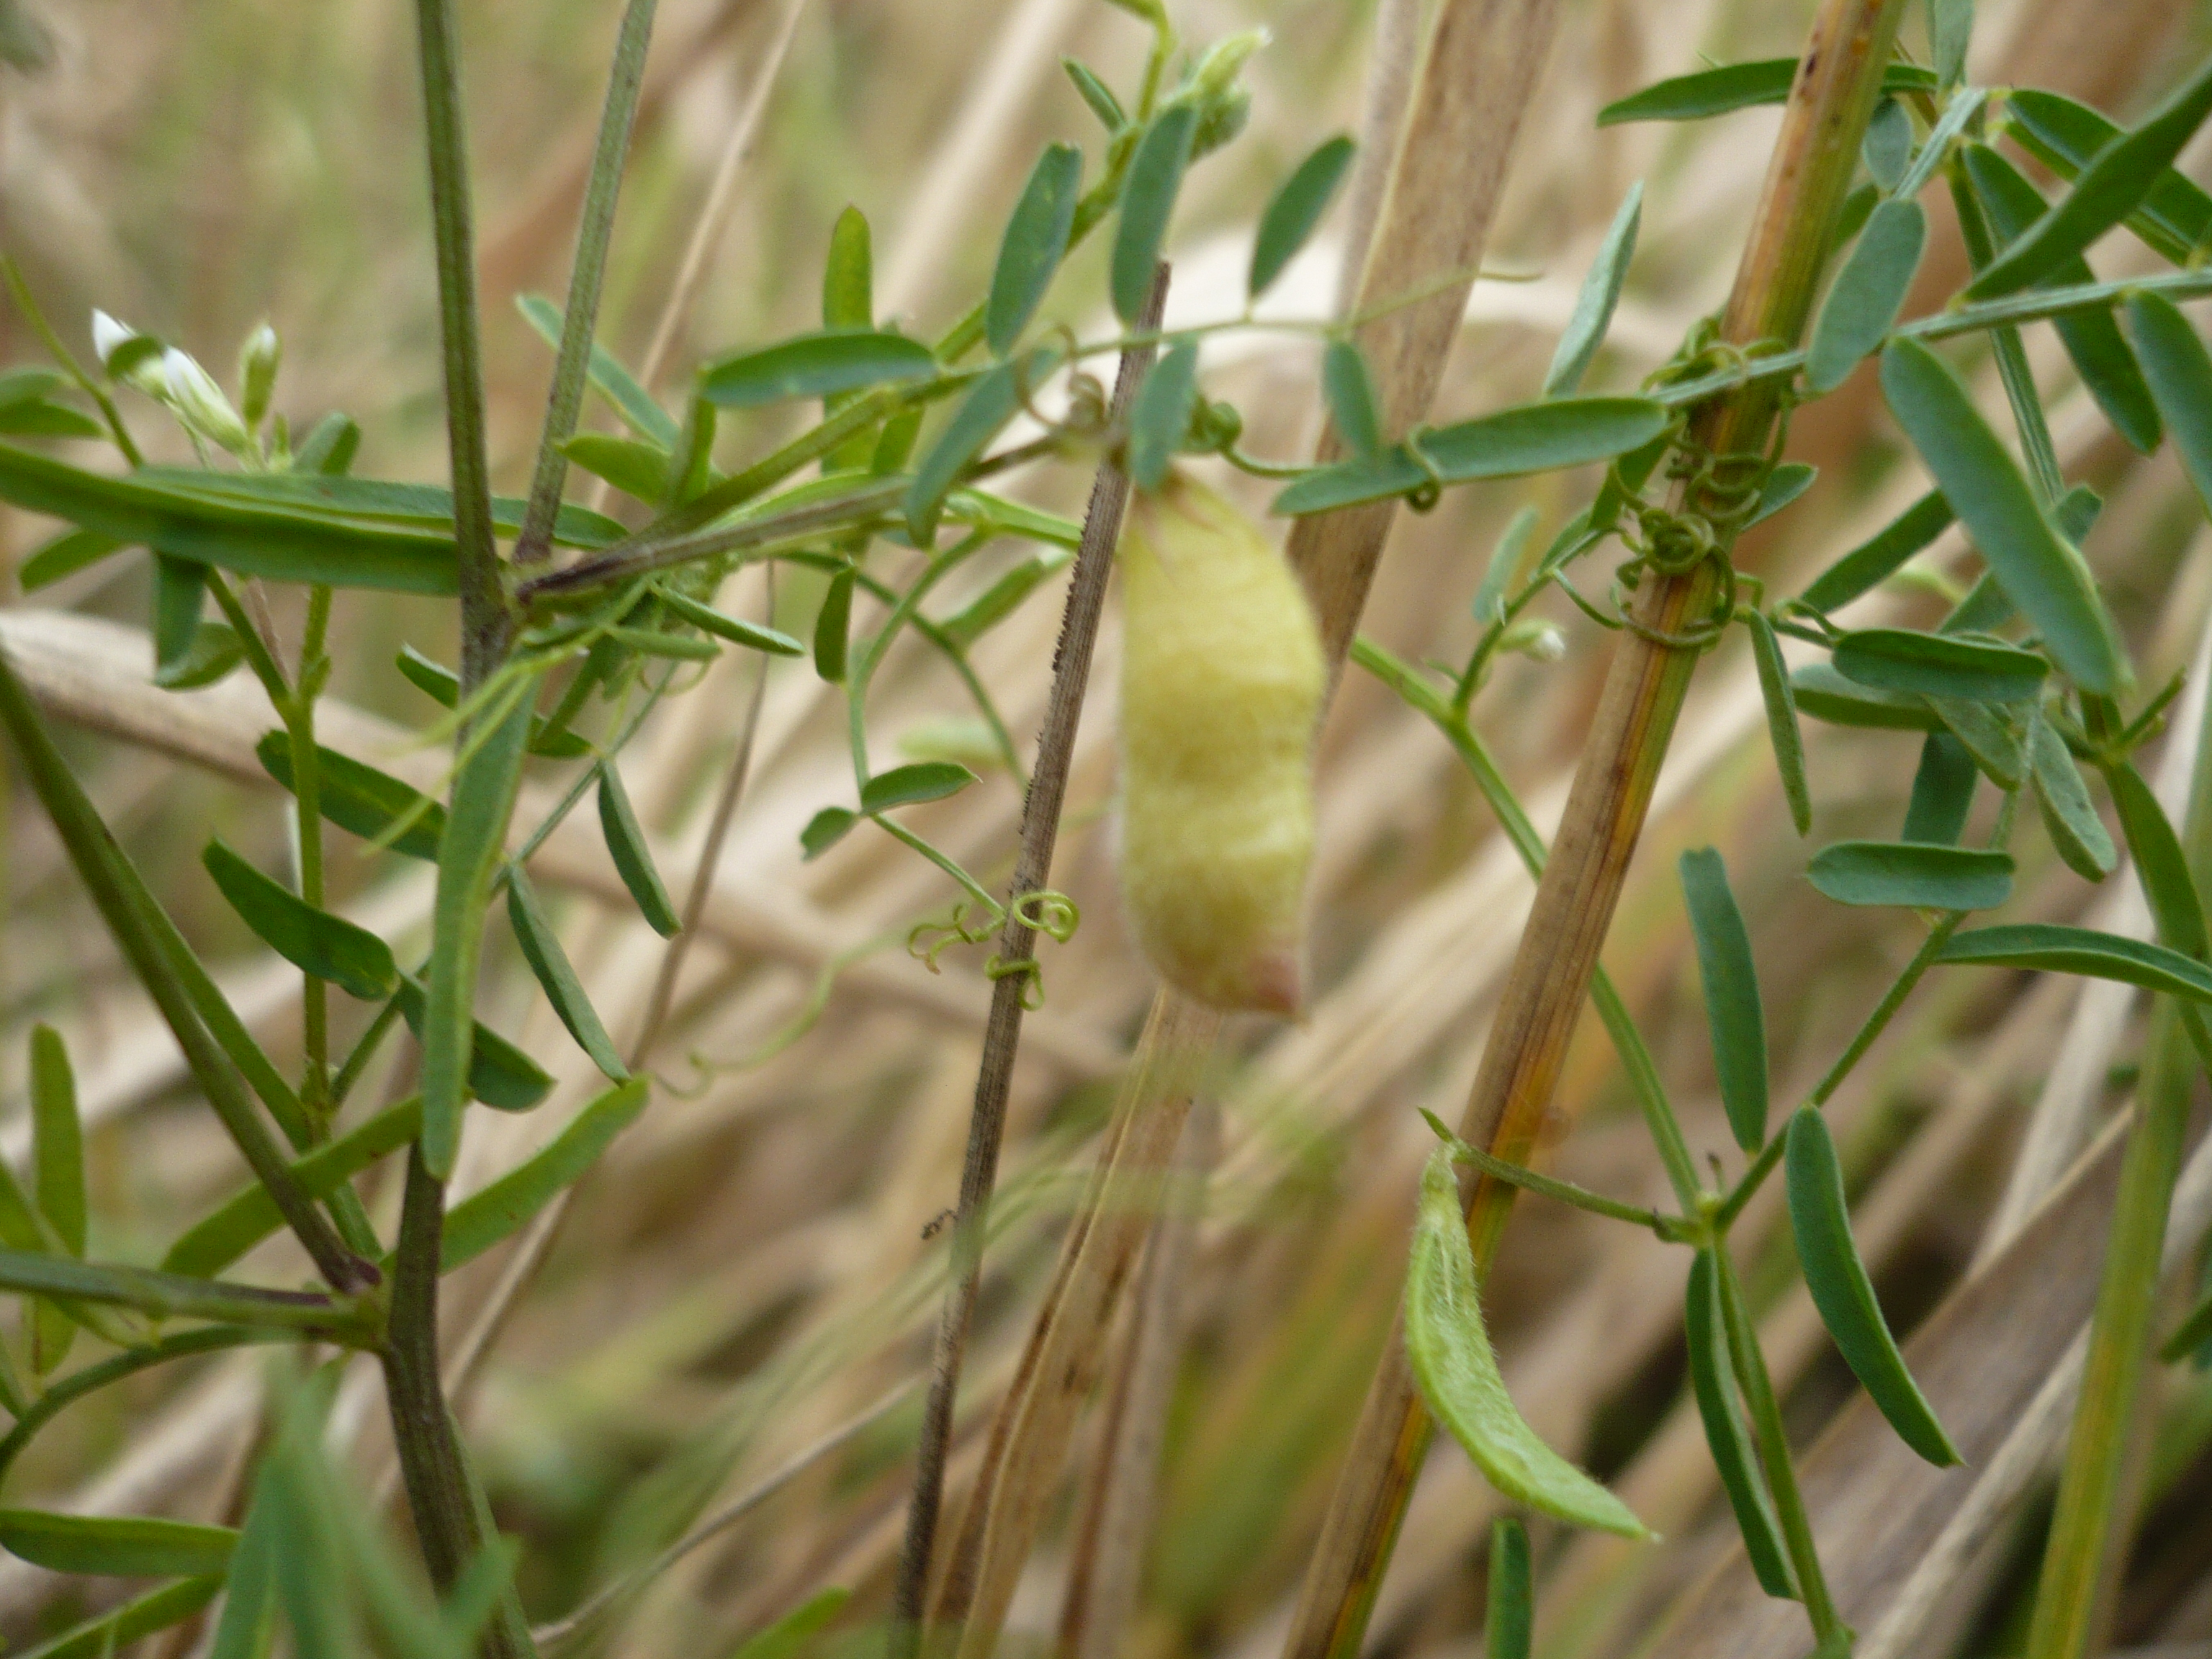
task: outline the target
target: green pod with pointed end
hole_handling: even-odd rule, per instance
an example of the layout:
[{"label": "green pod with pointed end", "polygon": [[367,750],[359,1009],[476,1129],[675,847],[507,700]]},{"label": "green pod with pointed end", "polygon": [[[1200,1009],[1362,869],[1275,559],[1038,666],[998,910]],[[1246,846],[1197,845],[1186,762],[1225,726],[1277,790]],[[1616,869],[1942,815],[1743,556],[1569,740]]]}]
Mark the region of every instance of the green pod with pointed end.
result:
[{"label": "green pod with pointed end", "polygon": [[1181,474],[1170,473],[1160,489],[1134,500],[1120,550],[1126,621],[1121,716],[1123,772],[1122,896],[1135,936],[1157,969],[1176,989],[1213,1007],[1294,1014],[1302,1005],[1301,915],[1315,833],[1310,745],[1326,682],[1324,657],[1308,600],[1290,568],[1255,527],[1228,501]]}]

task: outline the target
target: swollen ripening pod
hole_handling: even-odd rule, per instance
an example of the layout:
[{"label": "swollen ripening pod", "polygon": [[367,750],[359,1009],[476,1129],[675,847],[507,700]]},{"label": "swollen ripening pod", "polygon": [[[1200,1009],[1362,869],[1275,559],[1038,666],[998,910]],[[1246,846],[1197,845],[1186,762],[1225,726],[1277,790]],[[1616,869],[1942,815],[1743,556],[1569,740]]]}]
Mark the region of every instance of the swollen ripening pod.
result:
[{"label": "swollen ripening pod", "polygon": [[1180,474],[1170,473],[1161,489],[1134,499],[1120,550],[1126,622],[1121,720],[1123,757],[1122,894],[1135,936],[1161,976],[1186,994],[1217,1008],[1294,1014],[1302,1004],[1302,900],[1315,839],[1310,747],[1327,677],[1319,638],[1303,589],[1279,553],[1229,501]]}]

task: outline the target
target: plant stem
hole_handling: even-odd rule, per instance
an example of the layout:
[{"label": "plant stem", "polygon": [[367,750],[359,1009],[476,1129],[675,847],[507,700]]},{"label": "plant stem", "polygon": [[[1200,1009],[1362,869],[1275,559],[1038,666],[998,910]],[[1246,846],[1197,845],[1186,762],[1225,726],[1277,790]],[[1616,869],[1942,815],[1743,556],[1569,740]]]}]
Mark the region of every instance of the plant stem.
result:
[{"label": "plant stem", "polygon": [[[893,1595],[890,1650],[895,1659],[918,1653],[957,1389],[981,1279],[981,1261],[1028,984],[1027,975],[1017,972],[996,979],[987,1027],[951,1240],[948,1289],[937,1335],[907,1526]],[[1110,458],[1101,464],[1095,480],[1073,567],[1037,758],[1024,801],[1020,843],[998,954],[1003,963],[1030,957],[1036,938],[1017,901],[1048,883],[1096,638],[1129,486],[1127,478]],[[1147,346],[1124,354],[1112,396],[1113,419],[1123,418],[1154,354]],[[1139,326],[1156,329],[1164,307],[1169,274],[1164,264],[1157,268]]]},{"label": "plant stem", "polygon": [[[2160,997],[2151,1018],[2090,1332],[2090,1343],[2038,1589],[2026,1652],[2028,1659],[2078,1659],[2094,1647],[2106,1612],[2100,1604],[2110,1558],[2124,1540],[2115,1525],[2157,1303],[2161,1251],[2192,1108],[2197,1062],[2188,1025],[2202,1017],[2170,997]],[[2181,838],[2199,892],[2212,878],[2212,743],[2197,750]]]},{"label": "plant stem", "polygon": [[[329,671],[325,648],[333,595],[329,586],[311,587],[295,692],[280,709],[284,719],[292,762],[300,887],[302,901],[320,910],[325,903],[325,878],[319,797],[319,755],[315,738],[314,702]],[[331,1113],[326,981],[308,973],[303,984],[303,1043],[306,1061],[301,1097],[310,1126],[319,1139],[328,1136]]]},{"label": "plant stem", "polygon": [[522,568],[542,562],[550,551],[550,538],[568,468],[563,446],[575,430],[585,393],[597,318],[623,168],[643,81],[656,0],[629,0],[619,30],[592,168],[583,201],[560,343],[529,496],[514,551],[514,564]]},{"label": "plant stem", "polygon": [[374,1303],[314,1292],[274,1290],[130,1267],[87,1262],[66,1256],[0,1249],[0,1291],[136,1309],[156,1318],[200,1318],[319,1334],[360,1346],[374,1341],[377,1334]]},{"label": "plant stem", "polygon": [[[1504,986],[1461,1133],[1507,1163],[1526,1164],[1537,1148],[1562,1064],[1698,653],[1662,642],[1705,615],[1717,583],[1710,563],[1645,583],[1635,604],[1639,630],[1622,635],[1528,923]],[[1799,340],[1903,8],[1901,0],[1824,0],[1813,27],[1719,336],[1731,344]],[[1332,1659],[1356,1652],[1432,1429],[1414,1389],[1401,1342],[1394,1334],[1367,1399],[1285,1650],[1290,1659]],[[1781,387],[1749,385],[1694,412],[1690,441],[1717,455],[1764,453],[1781,403]],[[1487,1267],[1510,1212],[1513,1189],[1484,1179],[1471,1194],[1470,1233],[1478,1266]],[[1697,513],[1711,504],[1692,496],[1675,508]]]}]

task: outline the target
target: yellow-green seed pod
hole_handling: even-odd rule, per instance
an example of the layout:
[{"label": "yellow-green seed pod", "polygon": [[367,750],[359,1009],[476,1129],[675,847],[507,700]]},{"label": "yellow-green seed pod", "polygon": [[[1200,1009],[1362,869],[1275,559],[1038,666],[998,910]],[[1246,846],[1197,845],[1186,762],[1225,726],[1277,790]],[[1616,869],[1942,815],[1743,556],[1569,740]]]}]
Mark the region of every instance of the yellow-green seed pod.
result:
[{"label": "yellow-green seed pod", "polygon": [[1172,472],[1161,489],[1133,500],[1120,550],[1126,623],[1121,718],[1123,760],[1122,894],[1135,936],[1161,976],[1186,994],[1217,1008],[1295,1014],[1302,1006],[1301,914],[1315,832],[1310,749],[1327,676],[1317,631],[1302,587],[1280,556],[1232,504],[1187,477]]}]

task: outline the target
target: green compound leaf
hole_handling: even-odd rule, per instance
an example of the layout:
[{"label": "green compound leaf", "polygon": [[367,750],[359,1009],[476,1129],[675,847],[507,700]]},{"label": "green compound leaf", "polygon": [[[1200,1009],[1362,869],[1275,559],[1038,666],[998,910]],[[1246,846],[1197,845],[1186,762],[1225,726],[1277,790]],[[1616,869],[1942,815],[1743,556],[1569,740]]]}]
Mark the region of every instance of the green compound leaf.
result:
[{"label": "green compound leaf", "polygon": [[[1434,478],[1447,484],[1565,469],[1611,459],[1650,442],[1669,428],[1670,415],[1662,404],[1639,398],[1592,397],[1556,399],[1529,404],[1420,434],[1419,447],[1434,467]],[[1308,474],[1291,484],[1274,501],[1271,511],[1291,516],[1328,511],[1417,492],[1431,481],[1431,474],[1402,442],[1371,458],[1353,459]]]},{"label": "green compound leaf", "polygon": [[1248,277],[1248,295],[1255,301],[1275,281],[1317,227],[1352,161],[1356,147],[1351,137],[1340,134],[1323,142],[1304,159],[1270,199],[1259,222]]},{"label": "green compound leaf", "polygon": [[1769,1101],[1767,1050],[1761,1001],[1748,933],[1717,850],[1708,848],[1683,852],[1678,866],[1692,931],[1720,1092],[1734,1136],[1743,1151],[1756,1152],[1765,1142]]},{"label": "green compound leaf", "polygon": [[[2159,414],[2141,369],[2111,313],[2102,309],[2071,312],[2051,320],[2082,380],[2114,427],[2131,447],[2146,455],[2157,448],[2162,434]],[[1965,170],[1999,240],[2008,241],[2024,234],[2047,206],[2041,194],[2029,180],[1994,149],[1977,142],[1964,148]],[[2086,260],[2078,255],[2056,267],[2052,281],[2062,285],[2086,285],[2096,280]]]},{"label": "green compound leaf", "polygon": [[[1773,58],[1728,65],[1661,82],[1601,109],[1595,121],[1601,126],[1645,120],[1694,120],[1750,106],[1785,103],[1796,75],[1799,63],[1794,58]],[[1882,88],[1887,94],[1936,92],[1938,85],[1936,75],[1918,66],[1893,62],[1885,68]]]},{"label": "green compound leaf", "polygon": [[753,408],[799,398],[817,398],[884,385],[931,379],[939,370],[928,346],[898,335],[868,330],[826,330],[796,337],[757,350],[733,355],[705,366],[700,374],[699,395],[720,408]]},{"label": "green compound leaf", "polygon": [[1868,729],[1936,731],[1943,729],[1943,724],[1924,699],[1916,694],[1878,690],[1846,679],[1829,663],[1813,663],[1792,671],[1791,684],[1793,697],[1801,712],[1831,724]]},{"label": "green compound leaf", "polygon": [[2062,736],[2045,718],[2033,719],[2028,744],[2031,777],[2041,817],[2057,850],[2069,869],[2090,881],[2100,881],[2118,866],[2118,853],[2090,799],[2085,782]]},{"label": "green compound leaf", "polygon": [[[229,1267],[282,1226],[281,1214],[264,1188],[249,1184],[179,1237],[161,1262],[162,1271],[198,1278],[212,1278]],[[411,1097],[368,1119],[355,1129],[297,1159],[290,1165],[295,1179],[311,1199],[325,1199],[352,1176],[410,1143],[420,1131],[420,1097]]]},{"label": "green compound leaf", "polygon": [[1989,264],[1964,291],[1969,300],[1989,299],[2008,294],[2053,275],[2065,262],[2086,251],[2104,232],[2124,220],[2145,200],[2212,109],[2212,60],[2206,61],[2136,127],[2103,143],[2081,170],[2070,191]]},{"label": "green compound leaf", "polygon": [[1847,378],[1862,360],[1878,349],[1898,318],[1921,258],[1926,240],[1926,214],[1915,200],[1892,198],[1877,204],[1833,282],[1814,327],[1806,366],[1807,386],[1817,395],[1833,390]]},{"label": "green compound leaf", "polygon": [[2046,675],[2046,663],[2036,653],[1997,642],[1900,629],[1875,629],[1847,633],[1833,647],[1833,665],[1848,679],[1872,688],[1982,702],[2014,702],[2034,697]]},{"label": "green compound leaf", "polygon": [[1125,454],[1128,477],[1138,490],[1157,490],[1164,481],[1172,457],[1188,433],[1197,391],[1198,347],[1194,342],[1182,341],[1170,348],[1146,376],[1131,406]]},{"label": "green compound leaf", "polygon": [[2200,337],[2179,309],[2161,296],[2138,294],[2129,303],[2130,321],[2150,391],[2174,442],[2175,451],[2203,502],[2212,511],[2212,362]]},{"label": "green compound leaf", "polygon": [[[409,826],[386,843],[395,852],[429,861],[437,860],[446,820],[446,807],[404,782],[367,763],[318,745],[319,803],[323,817],[366,841],[384,841],[395,825],[404,822]],[[285,732],[271,730],[256,744],[256,757],[270,776],[288,792],[295,789],[291,751]]]},{"label": "green compound leaf", "polygon": [[0,1510],[0,1547],[24,1560],[57,1572],[126,1577],[181,1577],[220,1573],[226,1566],[238,1535],[233,1528],[148,1517],[89,1516],[7,1508]]},{"label": "green compound leaf", "polygon": [[1693,1259],[1687,1285],[1685,1318],[1687,1356],[1693,1394],[1708,1443],[1757,1579],[1768,1595],[1779,1599],[1797,1600],[1796,1583],[1777,1516],[1755,1454],[1729,1364],[1717,1277],[1710,1252],[1700,1249]]},{"label": "green compound leaf", "polygon": [[1581,286],[1573,312],[1558,343],[1544,383],[1543,394],[1547,399],[1572,395],[1579,387],[1607,334],[1624,284],[1638,234],[1643,192],[1642,180],[1632,184]]},{"label": "green compound leaf", "polygon": [[1884,1417],[1917,1454],[1937,1467],[1953,1466],[1962,1461],[1911,1376],[1890,1332],[1851,1235],[1842,1172],[1827,1127],[1818,1111],[1808,1107],[1795,1114],[1787,1134],[1784,1158],[1788,1204],[1801,1265],[1812,1299],[1845,1360]]},{"label": "green compound leaf", "polygon": [[1900,836],[1902,842],[1956,846],[1969,817],[1979,773],[1969,752],[1947,731],[1930,732],[1924,739]]},{"label": "green compound leaf", "polygon": [[773,654],[794,658],[806,655],[806,647],[798,640],[775,629],[744,621],[672,589],[659,591],[659,600],[675,615],[705,632],[740,646]]},{"label": "green compound leaf", "polygon": [[865,815],[872,816],[899,806],[942,799],[960,791],[976,781],[976,775],[957,762],[915,762],[871,777],[860,793],[860,811]]},{"label": "green compound leaf", "polygon": [[1857,906],[1898,906],[1940,910],[1964,911],[1996,908],[2009,897],[2014,866],[2010,856],[2002,852],[1920,843],[1842,842],[1824,848],[1808,864],[1808,875],[1815,889],[1834,902]]},{"label": "green compound leaf", "polygon": [[[2008,130],[2030,153],[2064,179],[2075,180],[2121,130],[2101,112],[2051,91],[2016,90],[2008,94]],[[2212,195],[2170,167],[2160,173],[2126,222],[2130,230],[2172,264],[2185,264],[2212,222]]]},{"label": "green compound leaf", "polygon": [[452,807],[440,845],[431,950],[417,1034],[421,1045],[421,1088],[423,1103],[422,1157],[428,1171],[442,1179],[451,1176],[459,1146],[463,1108],[471,1091],[475,1004],[484,921],[492,878],[500,861],[520,775],[532,716],[527,688],[510,710],[483,734],[477,748],[459,766],[453,782]]},{"label": "green compound leaf", "polygon": [[1962,932],[1946,943],[1936,959],[1948,963],[2002,966],[2113,980],[2201,1003],[2212,1001],[2212,968],[2168,947],[2089,929],[2052,924],[2014,924]]},{"label": "green compound leaf", "polygon": [[1803,744],[1792,685],[1773,626],[1763,611],[1750,612],[1749,630],[1771,742],[1794,827],[1801,837],[1810,832],[1811,805]]},{"label": "green compound leaf", "polygon": [[1081,150],[1072,144],[1049,144],[1035,166],[1003,235],[985,307],[985,337],[994,356],[1004,357],[1015,345],[1043,298],[1066,253],[1080,190],[1083,160]]},{"label": "green compound leaf", "polygon": [[1522,1418],[1506,1391],[1483,1320],[1474,1261],[1449,1149],[1439,1146],[1425,1164],[1404,1299],[1405,1342],[1415,1381],[1429,1409],[1462,1444],[1490,1483],[1503,1495],[1561,1521],[1633,1538],[1648,1536],[1641,1522],[1618,1498],[1549,1448]]},{"label": "green compound leaf", "polygon": [[1524,1526],[1516,1516],[1503,1516],[1493,1522],[1486,1595],[1484,1659],[1528,1659],[1533,1645],[1534,1615],[1532,1572],[1528,1538]]},{"label": "green compound leaf", "polygon": [[673,937],[682,925],[654,866],[648,845],[615,763],[605,759],[599,765],[598,811],[605,844],[620,877],[646,921],[664,937]]},{"label": "green compound leaf", "polygon": [[517,867],[509,871],[507,904],[509,924],[526,960],[560,1020],[580,1047],[605,1076],[615,1081],[627,1080],[629,1074],[609,1036],[525,872]]},{"label": "green compound leaf", "polygon": [[1196,134],[1199,112],[1194,105],[1183,104],[1169,106],[1156,116],[1137,141],[1123,186],[1116,234],[1110,254],[1109,288],[1115,313],[1124,324],[1133,325],[1142,312]]},{"label": "green compound leaf", "polygon": [[641,1114],[647,1101],[647,1080],[638,1077],[617,1085],[589,1103],[550,1145],[517,1168],[453,1207],[447,1218],[442,1246],[441,1269],[449,1273],[517,1231],[551,1199],[586,1174],[614,1139]]},{"label": "green compound leaf", "polygon": [[1875,535],[1843,556],[1818,576],[1802,594],[1800,603],[1825,614],[1836,611],[1878,586],[1928,546],[1954,520],[1951,506],[1940,489],[1927,494]]},{"label": "green compound leaf", "polygon": [[2130,763],[2124,763],[2106,769],[2106,775],[2127,846],[2162,944],[2200,961],[2212,957],[2212,944],[2199,894],[2179,839],[2151,788]]},{"label": "green compound leaf", "polygon": [[302,971],[336,985],[360,1000],[381,1000],[397,988],[398,969],[390,948],[382,939],[354,923],[310,905],[216,839],[204,847],[202,862],[226,900],[261,940]]},{"label": "green compound leaf", "polygon": [[33,452],[0,443],[0,498],[26,510],[60,518],[118,544],[156,547],[171,555],[273,580],[447,596],[456,592],[457,564],[452,537],[353,522],[229,498],[136,474],[118,477],[89,472]]},{"label": "green compound leaf", "polygon": [[1942,359],[1917,342],[1899,339],[1882,352],[1881,381],[1889,405],[2011,599],[2040,634],[2058,665],[2087,690],[2116,696],[2130,677],[2125,658],[2085,562],[2043,514],[2020,467],[1975,406],[1963,383]]}]

